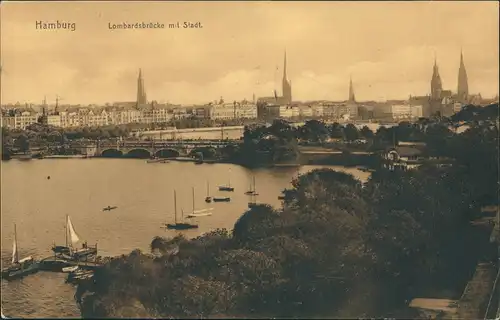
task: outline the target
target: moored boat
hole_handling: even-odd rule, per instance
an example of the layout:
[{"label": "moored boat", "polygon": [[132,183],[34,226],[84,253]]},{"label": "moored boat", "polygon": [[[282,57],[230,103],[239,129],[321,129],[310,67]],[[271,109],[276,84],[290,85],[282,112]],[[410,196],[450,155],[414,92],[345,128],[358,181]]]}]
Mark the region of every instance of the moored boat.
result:
[{"label": "moored boat", "polygon": [[[97,245],[93,246],[88,246],[86,241],[82,243],[82,248],[76,248],[74,247],[80,240],[79,236],[78,236],[70,219],[69,215],[66,215],[65,234],[65,246],[57,245],[53,244],[52,250],[56,257],[69,260],[79,260],[83,258],[87,258],[90,256],[95,256],[97,253]],[[69,239],[71,242],[70,244]]]},{"label": "moored boat", "polygon": [[210,195],[210,186],[208,180],[207,183],[207,196],[205,198],[205,202],[207,203],[211,203],[212,201],[212,197]]},{"label": "moored boat", "polygon": [[229,180],[227,185],[222,185],[218,187],[219,191],[232,192],[234,192],[234,187],[231,186],[231,181],[229,176]]},{"label": "moored boat", "polygon": [[14,225],[14,237],[12,257],[11,265],[6,268],[2,270],[1,274],[2,278],[9,280],[17,279],[36,272],[39,270],[39,265],[37,261],[31,256],[26,257],[22,259],[19,259],[19,255],[17,243],[17,234],[16,225]]},{"label": "moored boat", "polygon": [[71,273],[76,271],[80,268],[77,266],[69,266],[71,267],[66,267],[62,268],[62,272],[67,273]]},{"label": "moored boat", "polygon": [[[177,215],[177,203],[176,192],[174,189],[174,218],[175,220],[173,224],[171,223],[166,223],[162,226],[168,229],[179,230],[183,230],[194,229],[198,228],[198,224],[195,224],[187,222],[178,222]],[[184,214],[182,208],[181,210],[182,214],[181,221],[185,220],[184,219]]]},{"label": "moored boat", "polygon": [[195,210],[195,191],[193,186],[192,191],[192,212],[187,215],[187,218],[203,217],[212,215],[212,212],[209,212],[214,209],[212,208],[208,208],[197,210]]},{"label": "moored boat", "polygon": [[231,198],[229,197],[213,197],[213,202],[230,202],[231,200]]},{"label": "moored boat", "polygon": [[253,181],[251,182],[254,182],[250,184],[250,186],[249,190],[245,192],[246,195],[255,196],[259,194],[256,191],[255,175],[254,177],[253,175]]},{"label": "moored boat", "polygon": [[89,270],[78,270],[68,274],[66,281],[68,283],[77,283],[82,280],[86,280],[92,278],[94,274],[93,271]]}]

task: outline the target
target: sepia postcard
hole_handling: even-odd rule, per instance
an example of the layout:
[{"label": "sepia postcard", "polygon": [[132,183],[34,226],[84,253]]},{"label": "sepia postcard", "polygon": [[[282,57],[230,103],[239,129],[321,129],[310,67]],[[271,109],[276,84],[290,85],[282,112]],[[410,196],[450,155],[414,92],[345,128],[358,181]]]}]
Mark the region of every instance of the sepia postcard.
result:
[{"label": "sepia postcard", "polygon": [[1,318],[148,318],[167,319],[237,318],[341,319],[378,318],[419,319],[500,319],[499,109],[499,4],[495,1],[94,1],[6,1],[0,5],[1,193]]}]

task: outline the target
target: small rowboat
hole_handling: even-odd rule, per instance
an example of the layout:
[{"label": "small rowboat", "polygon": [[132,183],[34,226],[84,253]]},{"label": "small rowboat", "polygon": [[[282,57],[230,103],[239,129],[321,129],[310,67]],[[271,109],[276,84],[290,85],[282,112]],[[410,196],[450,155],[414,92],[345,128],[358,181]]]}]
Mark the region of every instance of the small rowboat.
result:
[{"label": "small rowboat", "polygon": [[66,267],[62,268],[62,272],[67,273],[69,273],[77,271],[79,267],[77,266],[69,266],[71,267]]}]

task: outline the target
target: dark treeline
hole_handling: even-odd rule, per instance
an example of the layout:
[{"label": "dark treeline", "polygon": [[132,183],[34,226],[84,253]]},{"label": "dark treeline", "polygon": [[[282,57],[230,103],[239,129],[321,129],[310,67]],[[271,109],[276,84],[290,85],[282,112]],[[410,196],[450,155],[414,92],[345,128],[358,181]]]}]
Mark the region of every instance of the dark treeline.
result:
[{"label": "dark treeline", "polygon": [[366,126],[359,129],[353,124],[341,125],[337,123],[329,124],[316,120],[308,120],[303,126],[296,128],[283,120],[275,120],[271,126],[255,125],[245,127],[241,149],[234,153],[237,162],[249,166],[254,166],[269,163],[295,161],[299,155],[298,145],[316,145],[347,152],[354,151],[363,151],[378,152],[401,141],[415,141],[427,143],[429,154],[440,154],[444,156],[453,156],[460,150],[454,150],[454,145],[458,135],[456,131],[465,122],[471,129],[467,135],[474,136],[479,127],[490,128],[484,123],[489,123],[498,118],[498,103],[485,107],[467,106],[460,112],[449,118],[445,117],[422,118],[413,123],[407,122],[400,122],[397,126],[389,127],[380,126],[375,133]]},{"label": "dark treeline", "polygon": [[492,249],[486,245],[489,235],[478,231],[469,222],[480,215],[480,207],[497,203],[498,185],[498,127],[489,123],[475,123],[467,133],[443,138],[440,150],[456,157],[455,165],[447,168],[424,167],[415,171],[400,172],[376,171],[364,186],[352,176],[330,170],[317,170],[293,179],[293,188],[286,191],[284,205],[279,209],[261,205],[246,211],[235,224],[232,232],[217,230],[191,240],[179,236],[172,239],[157,237],[151,243],[152,254],[137,251],[110,260],[101,270],[96,271],[94,282],[79,284],[76,295],[83,317],[174,317],[178,318],[221,317],[369,317],[388,316],[415,318],[407,306],[412,297],[439,297],[444,291],[453,298],[459,297],[478,260],[492,260]]}]

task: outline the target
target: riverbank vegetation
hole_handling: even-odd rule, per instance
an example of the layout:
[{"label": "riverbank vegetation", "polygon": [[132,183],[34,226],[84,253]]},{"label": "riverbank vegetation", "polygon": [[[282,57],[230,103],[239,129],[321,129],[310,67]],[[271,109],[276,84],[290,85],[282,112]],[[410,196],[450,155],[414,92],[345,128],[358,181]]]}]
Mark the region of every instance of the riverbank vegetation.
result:
[{"label": "riverbank vegetation", "polygon": [[[348,159],[351,154],[355,152],[379,153],[389,147],[397,145],[400,141],[409,142],[422,142],[426,144],[430,155],[443,154],[443,156],[453,156],[458,150],[450,151],[457,142],[461,144],[462,137],[467,136],[474,140],[477,136],[477,131],[495,124],[494,120],[498,118],[498,104],[485,107],[467,106],[460,112],[449,118],[444,117],[422,118],[413,123],[407,122],[400,122],[397,126],[389,127],[380,126],[374,133],[367,125],[359,128],[352,124],[342,125],[338,123],[329,124],[316,120],[307,120],[303,126],[295,127],[284,120],[275,120],[270,126],[260,125],[246,126],[243,135],[243,143],[238,151],[233,153],[235,162],[248,166],[257,166],[276,163],[301,162],[299,147],[308,146],[343,152],[342,158]],[[471,128],[465,135],[458,130],[464,124]]]},{"label": "riverbank vegetation", "polygon": [[[452,167],[442,168],[428,167],[406,172],[377,170],[365,185],[348,174],[322,169],[299,176],[293,180],[291,189],[286,191],[283,206],[278,209],[262,204],[245,212],[235,224],[232,232],[216,230],[191,240],[178,236],[172,239],[157,237],[151,242],[151,253],[136,250],[129,254],[114,258],[95,274],[94,282],[79,285],[76,296],[83,317],[163,317],[188,318],[211,317],[375,317],[386,316],[406,318],[417,317],[407,306],[412,298],[429,296],[455,299],[459,297],[478,260],[491,260],[495,249],[488,247],[488,234],[479,232],[470,222],[478,216],[482,206],[497,203],[498,185],[498,126],[488,123],[478,124],[462,135],[444,136],[435,151],[453,155],[457,161]],[[287,127],[277,127],[282,135],[287,136]]]}]

